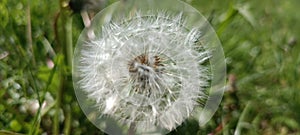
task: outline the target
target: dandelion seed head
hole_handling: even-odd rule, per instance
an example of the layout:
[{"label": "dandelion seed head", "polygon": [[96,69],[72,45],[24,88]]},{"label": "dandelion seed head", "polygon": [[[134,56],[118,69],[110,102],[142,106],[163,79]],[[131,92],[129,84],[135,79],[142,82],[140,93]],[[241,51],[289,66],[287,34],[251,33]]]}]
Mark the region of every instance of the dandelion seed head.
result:
[{"label": "dandelion seed head", "polygon": [[211,52],[199,41],[203,35],[199,27],[187,28],[187,22],[186,17],[183,12],[171,13],[163,10],[151,11],[145,12],[133,12],[129,17],[119,18],[120,21],[111,21],[100,26],[100,31],[95,33],[95,38],[82,42],[82,47],[78,50],[77,63],[75,66],[77,78],[75,82],[77,87],[86,95],[87,100],[92,101],[91,105],[99,112],[99,118],[104,117],[111,118],[119,123],[127,126],[134,125],[137,132],[150,132],[161,128],[170,131],[174,129],[181,124],[191,115],[195,108],[200,106],[199,99],[206,97],[204,90],[210,85],[209,82],[211,78],[207,62],[211,57]]},{"label": "dandelion seed head", "polygon": [[109,24],[103,27],[103,38],[96,39],[85,44],[86,48],[81,51],[82,56],[81,59],[82,66],[79,67],[81,73],[82,79],[80,80],[81,86],[87,93],[88,97],[96,101],[96,106],[105,113],[110,116],[144,125],[153,124],[171,130],[184,121],[192,111],[197,99],[201,96],[203,87],[207,86],[207,80],[204,78],[208,78],[207,70],[204,66],[200,66],[199,60],[207,59],[209,56],[209,52],[204,50],[200,53],[195,50],[196,45],[194,42],[197,32],[187,30],[184,26],[184,19],[181,14],[174,16],[164,13],[158,12],[158,15],[141,16],[140,14],[136,14],[132,19],[121,23],[115,22]]}]

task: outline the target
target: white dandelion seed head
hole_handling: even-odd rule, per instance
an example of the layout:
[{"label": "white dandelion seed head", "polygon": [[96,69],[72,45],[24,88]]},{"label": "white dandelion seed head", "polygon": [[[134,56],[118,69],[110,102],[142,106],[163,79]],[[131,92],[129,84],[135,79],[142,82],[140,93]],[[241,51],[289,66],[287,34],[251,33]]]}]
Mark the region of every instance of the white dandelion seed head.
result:
[{"label": "white dandelion seed head", "polygon": [[[161,9],[139,9],[138,6],[143,1],[135,2],[135,9],[130,11],[128,16],[118,13],[114,19],[112,9],[117,10],[119,6],[125,7],[127,6],[119,3],[103,12],[97,17],[102,21],[101,25],[94,23],[94,28],[95,38],[91,39],[85,39],[86,35],[80,35],[84,39],[79,39],[74,58],[73,77],[77,97],[82,108],[90,119],[94,119],[94,124],[102,130],[108,133],[115,134],[126,134],[130,127],[134,125],[134,129],[137,134],[143,134],[157,132],[164,132],[163,129],[172,130],[181,124],[201,106],[199,102],[207,96],[204,91],[212,84],[209,60],[211,62],[213,51],[200,42],[204,36],[200,26],[191,27],[189,21],[186,11],[171,12]],[[152,2],[159,2],[155,0]]]}]

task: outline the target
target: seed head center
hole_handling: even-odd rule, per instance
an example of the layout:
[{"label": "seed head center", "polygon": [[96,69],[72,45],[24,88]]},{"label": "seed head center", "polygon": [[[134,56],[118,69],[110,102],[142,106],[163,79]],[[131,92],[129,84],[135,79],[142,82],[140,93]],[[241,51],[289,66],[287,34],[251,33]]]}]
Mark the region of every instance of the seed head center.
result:
[{"label": "seed head center", "polygon": [[144,93],[145,94],[149,96],[150,96],[151,93],[150,92],[154,89],[158,89],[161,88],[157,86],[152,84],[159,84],[158,81],[158,76],[162,73],[161,70],[162,69],[161,67],[163,66],[161,58],[158,56],[157,55],[151,56],[147,54],[141,54],[128,63],[128,70],[130,74],[131,78],[131,82],[134,84],[133,87],[134,91],[138,92],[140,94]]},{"label": "seed head center", "polygon": [[150,56],[146,54],[141,54],[133,59],[133,60],[129,62],[128,67],[129,65],[129,71],[130,73],[143,72],[149,72],[153,71],[156,72],[160,71],[157,69],[164,64],[161,63],[161,59],[160,57],[156,55],[154,56]]}]

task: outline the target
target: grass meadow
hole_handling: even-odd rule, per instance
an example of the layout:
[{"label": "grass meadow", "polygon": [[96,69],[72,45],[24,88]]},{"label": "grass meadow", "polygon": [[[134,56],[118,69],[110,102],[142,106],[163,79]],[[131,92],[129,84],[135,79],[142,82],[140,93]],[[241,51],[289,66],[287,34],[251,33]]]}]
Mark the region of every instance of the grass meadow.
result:
[{"label": "grass meadow", "polygon": [[[219,37],[224,50],[227,67],[227,89],[218,110],[210,121],[204,127],[199,127],[196,120],[190,119],[186,121],[169,135],[264,135],[300,135],[300,27],[299,0],[184,0],[202,13],[209,21]],[[69,135],[100,135],[104,134],[91,123],[82,112],[77,102],[72,83],[72,76],[71,67],[73,51],[80,33],[84,28],[83,16],[80,9],[88,12],[90,16],[94,13],[114,2],[116,0],[107,0],[99,4],[73,3],[71,9],[68,0],[0,0],[0,7],[0,135],[18,135],[23,134],[38,135],[43,134],[56,135],[60,134]],[[98,0],[85,0],[89,2]]]}]

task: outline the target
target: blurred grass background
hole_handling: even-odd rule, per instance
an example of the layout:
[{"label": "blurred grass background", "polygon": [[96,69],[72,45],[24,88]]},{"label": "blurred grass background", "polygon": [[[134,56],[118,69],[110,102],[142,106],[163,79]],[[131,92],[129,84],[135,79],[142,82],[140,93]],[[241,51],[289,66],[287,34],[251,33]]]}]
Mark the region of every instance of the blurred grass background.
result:
[{"label": "blurred grass background", "polygon": [[[208,135],[220,134],[229,135],[235,134],[258,135],[296,135],[300,134],[300,50],[299,43],[300,27],[299,0],[250,0],[210,0],[183,0],[196,8],[209,20],[216,31],[223,45],[226,58],[228,78],[228,88],[225,93],[222,103],[214,117],[203,127],[199,127],[196,120],[188,120],[169,134],[188,135]],[[71,61],[73,48],[81,31],[84,27],[81,10],[88,12],[90,16],[101,9],[117,0],[86,0],[72,0],[71,8],[68,0],[0,0],[0,7],[0,134],[58,134],[73,135],[86,134],[91,135],[104,134],[89,122],[79,107],[72,87],[71,70]]]}]

